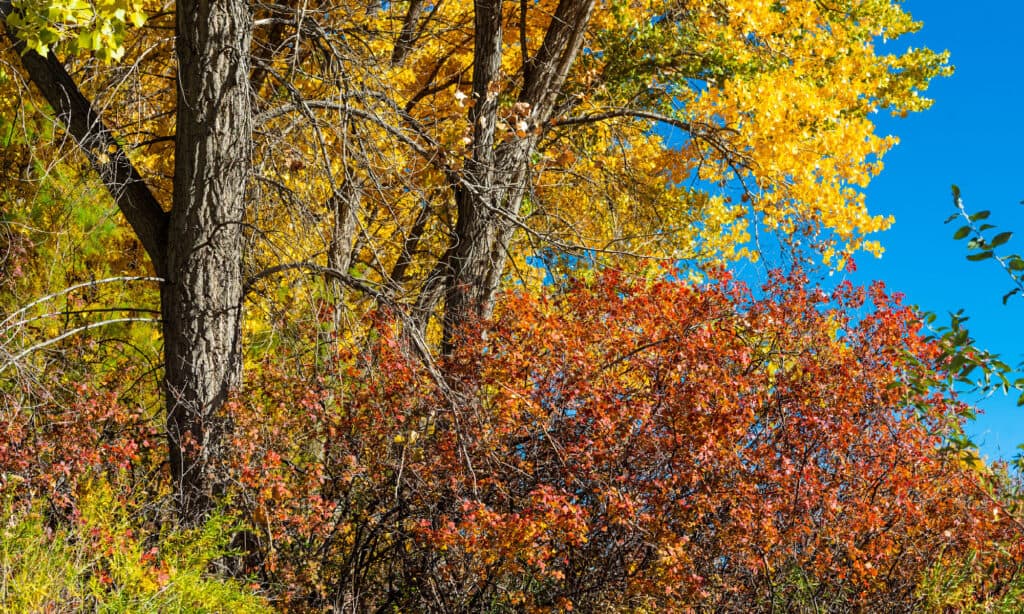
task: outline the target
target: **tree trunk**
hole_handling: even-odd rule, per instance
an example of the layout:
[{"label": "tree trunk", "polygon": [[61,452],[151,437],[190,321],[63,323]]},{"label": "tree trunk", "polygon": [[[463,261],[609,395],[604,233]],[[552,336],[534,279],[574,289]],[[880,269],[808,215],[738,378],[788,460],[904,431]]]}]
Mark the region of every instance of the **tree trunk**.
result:
[{"label": "tree trunk", "polygon": [[[165,345],[165,382],[170,463],[182,524],[195,525],[206,516],[222,476],[218,469],[226,423],[220,411],[229,391],[241,384],[240,317],[242,298],[242,230],[245,186],[250,170],[252,120],[248,85],[252,20],[249,4],[243,0],[179,0],[177,7],[177,52],[179,65],[173,210],[168,214],[163,211],[122,148],[52,52],[42,57],[11,36],[28,74],[91,163],[147,251],[157,273],[165,280],[160,292]],[[0,16],[5,17],[13,10],[10,0],[0,0]],[[108,156],[98,156],[95,152],[113,152]]]},{"label": "tree trunk", "polygon": [[240,324],[243,293],[242,260],[245,187],[251,168],[252,117],[249,86],[252,16],[246,0],[178,0],[177,9],[178,92],[174,188],[169,234],[166,280],[162,290],[170,460],[182,522],[196,525],[208,512],[224,476],[218,471],[227,424],[221,410],[228,393],[241,384]]},{"label": "tree trunk", "polygon": [[458,216],[448,257],[444,315],[443,352],[450,352],[458,328],[466,321],[489,317],[508,257],[508,250],[521,204],[530,182],[530,160],[539,139],[538,135],[548,121],[583,42],[585,31],[594,7],[594,0],[560,0],[540,48],[527,63],[523,87],[515,107],[511,111],[517,136],[496,145],[500,140],[496,134],[502,45],[502,3],[498,0],[475,0],[475,26],[473,80],[473,99],[477,102],[468,112],[473,128],[473,155],[466,163],[462,181],[455,189]]},{"label": "tree trunk", "polygon": [[[8,29],[7,35],[20,57],[23,66],[30,79],[53,109],[56,117],[76,143],[102,181],[149,256],[157,275],[164,276],[166,268],[166,253],[169,216],[165,213],[113,134],[82,93],[64,66],[51,51],[45,57],[29,49]],[[0,21],[5,21],[14,9],[11,0],[0,0]]]},{"label": "tree trunk", "polygon": [[501,194],[494,193],[497,170],[495,163],[495,143],[502,44],[502,0],[474,0],[474,28],[473,98],[477,103],[469,110],[469,119],[473,129],[473,156],[466,162],[463,183],[455,188],[457,219],[447,265],[450,269],[445,295],[445,307],[443,333],[443,352],[451,351],[455,332],[460,324],[487,308],[487,295],[483,287],[483,277],[498,263],[492,263],[489,258],[495,230],[494,218],[495,208],[501,205]]}]

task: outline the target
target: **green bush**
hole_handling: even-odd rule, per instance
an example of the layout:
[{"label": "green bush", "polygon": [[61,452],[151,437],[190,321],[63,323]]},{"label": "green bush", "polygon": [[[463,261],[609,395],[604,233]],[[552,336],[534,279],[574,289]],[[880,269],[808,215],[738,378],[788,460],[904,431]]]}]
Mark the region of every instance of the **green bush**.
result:
[{"label": "green bush", "polygon": [[226,515],[214,515],[200,529],[167,531],[146,539],[130,505],[121,501],[107,480],[92,479],[80,490],[76,518],[70,526],[50,528],[40,504],[21,505],[13,495],[13,483],[0,493],[0,518],[7,519],[0,528],[0,611],[22,612],[61,611],[131,612],[225,612],[252,613],[273,611],[267,603],[240,580],[218,578],[209,572],[212,563],[230,553],[227,546],[238,525]]}]

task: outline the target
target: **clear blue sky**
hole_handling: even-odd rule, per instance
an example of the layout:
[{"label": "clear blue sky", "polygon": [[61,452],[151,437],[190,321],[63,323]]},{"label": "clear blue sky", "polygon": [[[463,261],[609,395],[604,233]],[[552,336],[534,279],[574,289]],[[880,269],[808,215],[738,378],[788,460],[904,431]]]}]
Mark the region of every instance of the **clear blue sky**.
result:
[{"label": "clear blue sky", "polygon": [[[919,33],[890,45],[895,52],[910,46],[949,51],[957,72],[950,78],[935,81],[928,93],[936,101],[931,110],[902,119],[879,117],[879,132],[898,135],[902,141],[885,159],[885,169],[866,191],[871,212],[896,216],[895,227],[877,236],[887,250],[880,260],[859,256],[855,282],[883,279],[891,289],[905,292],[908,301],[941,314],[963,308],[971,318],[968,325],[978,345],[1001,354],[1008,363],[1016,366],[1024,357],[1024,299],[1017,297],[1003,307],[1001,297],[1012,286],[994,261],[976,263],[965,261],[965,245],[950,238],[958,226],[942,224],[953,211],[949,185],[959,184],[968,210],[992,210],[991,220],[1003,230],[1015,230],[1014,238],[1004,247],[1012,253],[1024,252],[1024,165],[1024,127],[1021,120],[1024,107],[1024,5],[1008,1],[905,0],[904,8],[925,25]],[[977,402],[985,413],[968,429],[986,456],[1010,459],[1024,440],[1024,410],[1015,407],[1016,397],[995,396]]]}]

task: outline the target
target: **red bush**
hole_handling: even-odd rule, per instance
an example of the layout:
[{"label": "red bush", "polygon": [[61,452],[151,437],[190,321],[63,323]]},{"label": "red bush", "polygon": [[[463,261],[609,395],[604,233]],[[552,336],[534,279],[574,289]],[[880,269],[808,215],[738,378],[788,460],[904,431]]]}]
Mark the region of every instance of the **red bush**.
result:
[{"label": "red bush", "polygon": [[[375,348],[339,355],[333,377],[312,383],[271,369],[234,405],[236,502],[247,509],[263,552],[263,573],[298,607],[333,603],[362,611],[390,605],[402,610],[613,609],[685,610],[699,606],[742,610],[822,604],[913,606],[922,576],[937,564],[958,562],[972,551],[976,566],[1017,561],[1016,526],[981,487],[979,474],[939,450],[964,408],[927,384],[941,380],[938,348],[921,337],[914,314],[876,288],[867,293],[844,286],[829,296],[796,279],[775,279],[760,300],[728,281],[700,287],[670,281],[636,282],[611,272],[591,284],[579,284],[552,299],[509,294],[487,331],[469,332],[455,355],[434,374],[404,357],[400,335],[383,326]],[[995,570],[989,590],[999,591],[1017,564]]]}]

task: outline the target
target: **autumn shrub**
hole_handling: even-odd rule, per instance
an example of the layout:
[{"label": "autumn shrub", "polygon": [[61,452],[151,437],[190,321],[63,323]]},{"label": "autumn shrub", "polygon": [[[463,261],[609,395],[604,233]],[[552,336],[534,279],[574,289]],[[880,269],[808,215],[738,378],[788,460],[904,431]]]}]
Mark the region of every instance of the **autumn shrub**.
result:
[{"label": "autumn shrub", "polygon": [[73,512],[79,479],[89,475],[116,475],[133,490],[159,490],[158,474],[166,452],[160,423],[144,405],[126,403],[119,399],[116,386],[112,385],[103,390],[83,384],[75,384],[69,394],[50,393],[43,397],[10,393],[0,396],[0,486],[13,479],[19,482],[19,502],[30,499],[47,500],[50,514],[69,514]]},{"label": "autumn shrub", "polygon": [[965,411],[940,385],[944,378],[940,347],[923,337],[914,312],[876,286],[866,291],[844,285],[830,293],[807,288],[806,279],[776,277],[759,298],[727,279],[701,287],[673,281],[635,281],[612,272],[547,298],[511,292],[486,330],[468,330],[453,357],[429,368],[410,358],[398,328],[383,324],[370,347],[342,349],[316,382],[272,367],[230,406],[237,428],[233,444],[234,499],[253,528],[254,568],[293,610],[334,606],[345,611],[683,611],[708,608],[725,611],[849,611],[884,604],[889,612],[922,608],[945,569],[989,579],[974,587],[993,600],[1010,593],[1021,556],[1019,526],[977,469],[943,450]]},{"label": "autumn shrub", "polygon": [[53,527],[45,512],[50,502],[40,497],[27,506],[16,503],[20,480],[9,480],[0,497],[0,514],[6,520],[0,530],[0,610],[11,612],[228,612],[251,613],[272,611],[266,602],[241,581],[218,577],[211,573],[211,563],[230,554],[229,543],[236,531],[236,522],[222,514],[215,514],[199,529],[146,533],[136,506],[124,501],[122,488],[100,478],[82,478],[72,521]]},{"label": "autumn shrub", "polygon": [[[1024,577],[1020,557],[1013,557],[1013,550],[1020,547],[1020,532],[1012,540],[971,545],[968,550],[945,557],[925,573],[918,588],[921,610],[932,612],[994,613],[1007,614],[1019,612],[1024,595]],[[1000,503],[991,510],[995,519],[1009,513],[1019,528],[1024,528],[1020,523],[1024,506],[1024,483],[1020,474],[1011,470],[1008,463],[1001,461],[985,465],[977,462],[976,457],[967,455],[960,458],[978,471],[979,485]],[[998,552],[999,556],[986,556],[985,549]]]},{"label": "autumn shrub", "polygon": [[218,577],[217,569],[235,556],[231,541],[239,531],[236,520],[224,513],[212,515],[201,527],[191,530],[175,529],[173,502],[164,462],[167,452],[160,422],[143,405],[127,402],[114,381],[102,391],[80,384],[65,392],[55,387],[43,395],[6,390],[0,396],[0,610],[16,612],[66,612],[89,611],[118,612],[269,612],[269,606],[241,581]]}]

